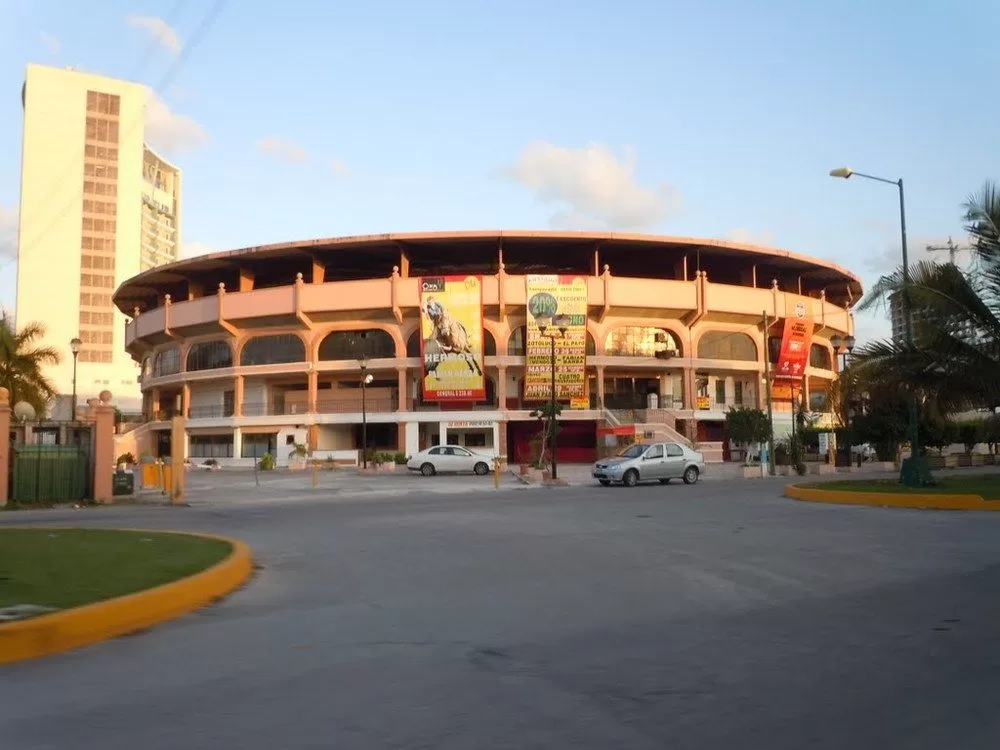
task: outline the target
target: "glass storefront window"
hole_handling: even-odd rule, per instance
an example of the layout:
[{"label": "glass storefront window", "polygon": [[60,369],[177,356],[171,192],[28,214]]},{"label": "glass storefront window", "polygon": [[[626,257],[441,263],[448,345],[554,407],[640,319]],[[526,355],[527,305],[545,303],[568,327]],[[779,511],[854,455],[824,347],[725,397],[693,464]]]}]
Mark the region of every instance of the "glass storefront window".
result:
[{"label": "glass storefront window", "polygon": [[642,326],[626,326],[612,331],[608,334],[605,343],[605,355],[610,356],[633,357],[655,357],[658,352],[670,351],[680,355],[680,347],[673,333],[662,328]]},{"label": "glass storefront window", "polygon": [[245,366],[300,362],[305,361],[305,348],[301,338],[294,334],[277,334],[272,335],[253,337],[244,345],[240,359],[240,365]]}]

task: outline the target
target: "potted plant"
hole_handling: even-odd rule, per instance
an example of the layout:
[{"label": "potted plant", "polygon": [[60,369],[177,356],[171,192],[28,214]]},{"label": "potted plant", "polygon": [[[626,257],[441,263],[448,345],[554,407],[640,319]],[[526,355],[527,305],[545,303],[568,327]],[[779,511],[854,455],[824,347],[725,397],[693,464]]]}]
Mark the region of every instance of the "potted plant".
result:
[{"label": "potted plant", "polygon": [[295,442],[292,450],[289,455],[289,469],[294,471],[303,470],[307,467],[307,461],[309,454],[309,450],[307,444]]},{"label": "potted plant", "polygon": [[276,467],[275,458],[269,453],[265,453],[260,458],[257,465],[260,471],[273,471]]},{"label": "potted plant", "polygon": [[118,471],[130,471],[136,462],[134,456],[131,452],[126,452],[119,456],[116,462]]}]

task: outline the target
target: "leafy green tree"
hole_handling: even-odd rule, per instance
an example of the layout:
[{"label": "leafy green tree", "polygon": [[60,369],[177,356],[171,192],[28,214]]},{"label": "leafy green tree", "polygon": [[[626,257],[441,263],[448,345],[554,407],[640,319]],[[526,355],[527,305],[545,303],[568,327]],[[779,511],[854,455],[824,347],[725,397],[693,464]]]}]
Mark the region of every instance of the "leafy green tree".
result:
[{"label": "leafy green tree", "polygon": [[562,413],[562,405],[558,402],[546,401],[531,411],[529,415],[538,419],[542,426],[537,457],[534,462],[537,468],[542,468],[550,463],[550,450],[551,442],[557,440],[561,427],[557,419]]},{"label": "leafy green tree", "polygon": [[726,414],[726,427],[729,440],[733,443],[748,445],[759,444],[765,442],[772,436],[772,425],[766,413],[762,410],[749,407],[731,407]]},{"label": "leafy green tree", "polygon": [[957,428],[957,434],[959,442],[963,444],[966,454],[971,454],[977,445],[985,441],[986,435],[986,427],[983,420],[972,420],[958,423]]},{"label": "leafy green tree", "polygon": [[40,346],[37,342],[44,337],[45,328],[42,323],[34,322],[24,325],[19,331],[15,330],[13,320],[5,313],[0,319],[0,387],[8,389],[11,405],[24,401],[33,406],[37,415],[45,415],[47,403],[57,394],[51,382],[42,372],[46,366],[58,364],[61,358],[59,352],[51,347]]}]

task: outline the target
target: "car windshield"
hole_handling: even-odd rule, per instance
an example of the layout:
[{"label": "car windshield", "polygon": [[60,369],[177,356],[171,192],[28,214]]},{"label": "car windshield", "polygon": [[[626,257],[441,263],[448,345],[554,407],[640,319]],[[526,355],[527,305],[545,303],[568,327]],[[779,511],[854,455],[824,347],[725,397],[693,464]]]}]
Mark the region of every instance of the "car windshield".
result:
[{"label": "car windshield", "polygon": [[621,457],[632,458],[636,458],[640,456],[644,453],[648,446],[640,444],[634,444],[621,451],[618,455]]}]

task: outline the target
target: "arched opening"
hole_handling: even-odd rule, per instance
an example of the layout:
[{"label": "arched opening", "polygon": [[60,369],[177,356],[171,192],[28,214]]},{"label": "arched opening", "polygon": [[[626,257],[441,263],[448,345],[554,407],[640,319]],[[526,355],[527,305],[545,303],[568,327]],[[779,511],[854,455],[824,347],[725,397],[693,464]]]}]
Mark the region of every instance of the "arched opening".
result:
[{"label": "arched opening", "polygon": [[507,352],[508,356],[525,356],[526,334],[526,326],[521,326],[511,332],[507,342]]},{"label": "arched opening", "polygon": [[416,329],[408,338],[406,344],[406,356],[409,358],[419,358],[421,355],[421,346],[420,329]]},{"label": "arched opening", "polygon": [[390,334],[380,329],[368,329],[364,330],[338,331],[329,333],[322,341],[319,348],[319,361],[325,361],[395,358],[396,354],[395,342]]},{"label": "arched opening", "polygon": [[605,355],[610,356],[645,358],[660,356],[680,356],[681,348],[675,334],[663,328],[644,326],[625,326],[609,331],[605,341]]},{"label": "arched opening", "polygon": [[596,356],[596,343],[594,338],[590,332],[587,332],[586,337],[586,348],[585,353],[589,356]]},{"label": "arched opening", "polygon": [[757,350],[755,342],[748,334],[739,332],[708,331],[699,339],[697,355],[699,359],[709,359],[739,361],[757,361]]},{"label": "arched opening", "polygon": [[204,370],[228,368],[233,366],[232,350],[228,341],[219,340],[215,341],[201,342],[192,345],[188,352],[186,360],[186,371],[190,372]]},{"label": "arched opening", "polygon": [[809,359],[809,366],[819,369],[832,370],[832,364],[830,352],[825,346],[817,343],[813,343],[810,348]]},{"label": "arched opening", "polygon": [[156,354],[153,361],[153,377],[159,377],[177,374],[180,372],[180,348],[175,346],[161,351]]},{"label": "arched opening", "polygon": [[485,329],[483,329],[483,356],[496,356],[496,343],[492,333]]},{"label": "arched opening", "polygon": [[240,365],[246,366],[302,362],[306,360],[305,347],[300,337],[294,334],[276,334],[255,337],[249,340],[243,347],[240,358]]}]

